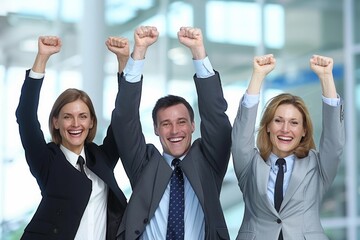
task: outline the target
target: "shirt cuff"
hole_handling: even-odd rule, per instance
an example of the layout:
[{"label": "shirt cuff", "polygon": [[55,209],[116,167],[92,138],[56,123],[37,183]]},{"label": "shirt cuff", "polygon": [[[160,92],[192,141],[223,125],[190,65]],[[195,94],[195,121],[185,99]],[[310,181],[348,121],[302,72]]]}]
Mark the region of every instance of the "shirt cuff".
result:
[{"label": "shirt cuff", "polygon": [[194,68],[195,68],[196,76],[199,78],[207,78],[212,76],[216,74],[215,73],[212,66],[210,61],[208,57],[203,58],[205,59],[197,60],[193,60]]},{"label": "shirt cuff", "polygon": [[341,96],[337,95],[337,98],[330,98],[324,97],[322,94],[322,98],[323,102],[331,106],[335,107],[340,105],[340,97]]},{"label": "shirt cuff", "polygon": [[245,93],[242,100],[242,105],[247,108],[250,108],[254,106],[258,103],[260,98],[260,94],[251,95],[246,92]]},{"label": "shirt cuff", "polygon": [[129,58],[125,68],[124,70],[124,74],[125,80],[132,83],[139,82],[141,79],[141,75],[143,71],[145,59],[139,60],[134,60],[130,55],[130,58]]},{"label": "shirt cuff", "polygon": [[39,73],[35,72],[32,70],[30,70],[29,75],[30,78],[36,79],[40,79],[44,78],[45,74],[46,73]]}]

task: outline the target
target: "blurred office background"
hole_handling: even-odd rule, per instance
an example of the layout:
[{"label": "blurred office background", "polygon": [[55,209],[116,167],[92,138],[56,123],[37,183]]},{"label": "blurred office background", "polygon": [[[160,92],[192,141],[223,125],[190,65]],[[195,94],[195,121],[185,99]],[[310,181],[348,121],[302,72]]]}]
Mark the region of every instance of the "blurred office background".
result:
[{"label": "blurred office background", "polygon": [[[35,180],[30,174],[19,137],[15,111],[26,69],[31,68],[37,49],[37,38],[41,35],[59,35],[63,42],[62,51],[50,59],[41,93],[40,106],[38,113],[45,136],[50,139],[47,124],[48,115],[55,98],[68,87],[78,87],[89,93],[95,105],[99,121],[98,133],[95,141],[100,144],[109,122],[117,89],[117,64],[115,56],[108,51],[104,43],[108,36],[126,36],[132,41],[134,29],[141,25],[156,25],[160,33],[160,39],[149,50],[146,58],[143,96],[141,106],[141,116],[147,141],[160,145],[152,130],[151,111],[157,98],[168,93],[182,95],[191,102],[196,110],[196,96],[192,79],[194,72],[189,51],[177,42],[176,34],[180,26],[194,26],[202,29],[208,54],[214,68],[220,72],[225,95],[229,105],[228,114],[232,123],[239,101],[245,90],[251,74],[253,56],[272,52],[277,59],[277,66],[267,79],[262,96],[261,105],[276,93],[289,92],[302,96],[308,105],[314,122],[316,143],[319,139],[321,127],[321,91],[319,82],[309,68],[309,59],[314,53],[333,57],[335,62],[334,73],[339,94],[344,97],[347,132],[347,142],[338,175],[324,200],[321,210],[322,222],[326,232],[331,239],[342,240],[360,239],[360,186],[359,167],[360,132],[356,121],[360,116],[360,0],[266,0],[220,1],[192,0],[184,1],[162,0],[52,0],[0,0],[0,214],[0,240],[18,239],[38,204],[41,196]],[[244,206],[230,159],[228,171],[222,188],[221,199],[231,237],[234,240],[242,220]],[[120,162],[115,172],[121,187],[129,197],[132,192]],[[197,116],[197,129],[200,121]]]}]

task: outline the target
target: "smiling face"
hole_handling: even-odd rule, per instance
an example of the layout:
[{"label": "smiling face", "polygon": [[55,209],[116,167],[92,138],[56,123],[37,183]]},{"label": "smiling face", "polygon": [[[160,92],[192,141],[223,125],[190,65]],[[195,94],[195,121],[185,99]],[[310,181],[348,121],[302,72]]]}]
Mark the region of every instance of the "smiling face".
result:
[{"label": "smiling face", "polygon": [[303,126],[303,117],[300,111],[294,106],[290,104],[283,104],[279,105],[272,120],[267,127],[267,131],[269,134],[270,140],[272,144],[272,152],[279,157],[285,157],[293,154],[294,150],[299,144],[301,140],[305,135],[306,131]]},{"label": "smiling face", "polygon": [[61,137],[61,144],[68,149],[79,155],[84,145],[85,140],[89,134],[89,130],[93,127],[93,121],[88,107],[82,100],[78,99],[77,101],[71,102],[67,104],[62,107],[57,118],[53,118],[53,122],[55,129],[59,130]]},{"label": "smiling face", "polygon": [[184,104],[177,104],[172,106],[164,108],[159,109],[156,116],[157,119],[156,124],[154,127],[155,134],[159,137],[161,144],[165,153],[169,154],[175,157],[180,157],[186,153],[189,149],[191,145],[192,135],[195,129],[194,124],[191,120],[190,115],[187,109]]}]

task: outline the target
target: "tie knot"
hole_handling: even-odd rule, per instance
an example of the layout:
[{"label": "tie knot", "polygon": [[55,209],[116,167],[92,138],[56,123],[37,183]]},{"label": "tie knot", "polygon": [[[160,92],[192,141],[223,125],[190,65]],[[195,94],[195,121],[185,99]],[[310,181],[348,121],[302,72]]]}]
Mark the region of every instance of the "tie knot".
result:
[{"label": "tie knot", "polygon": [[82,166],[86,163],[85,162],[84,158],[80,155],[78,158],[78,159],[77,163],[81,166]]},{"label": "tie knot", "polygon": [[279,167],[285,165],[286,163],[285,159],[281,158],[279,158],[278,160],[277,158],[276,165],[279,165]]},{"label": "tie knot", "polygon": [[180,159],[176,158],[172,160],[172,166],[177,167],[179,165],[180,161]]}]

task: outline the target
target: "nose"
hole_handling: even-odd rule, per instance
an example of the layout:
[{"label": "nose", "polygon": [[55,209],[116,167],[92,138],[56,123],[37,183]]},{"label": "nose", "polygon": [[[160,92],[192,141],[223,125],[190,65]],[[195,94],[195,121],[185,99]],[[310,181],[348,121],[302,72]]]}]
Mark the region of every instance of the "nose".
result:
[{"label": "nose", "polygon": [[171,128],[171,133],[174,134],[178,133],[178,128],[176,124],[173,124]]},{"label": "nose", "polygon": [[287,132],[289,127],[289,123],[285,121],[282,126],[282,130],[283,132]]},{"label": "nose", "polygon": [[79,121],[78,118],[74,117],[76,118],[73,118],[73,126],[75,126],[75,127],[79,125]]}]

